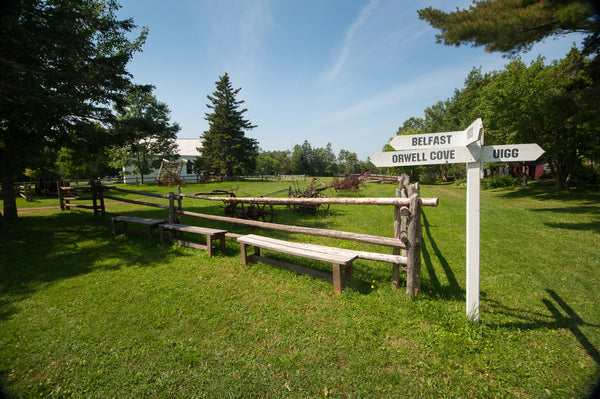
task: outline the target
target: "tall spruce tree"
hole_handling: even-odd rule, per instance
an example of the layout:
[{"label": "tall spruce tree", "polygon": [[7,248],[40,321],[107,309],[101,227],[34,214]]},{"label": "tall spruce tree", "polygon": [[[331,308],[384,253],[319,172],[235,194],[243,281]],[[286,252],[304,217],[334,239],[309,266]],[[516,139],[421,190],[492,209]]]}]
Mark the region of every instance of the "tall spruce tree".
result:
[{"label": "tall spruce tree", "polygon": [[222,174],[229,176],[252,173],[254,171],[258,154],[258,142],[254,139],[245,136],[244,131],[256,128],[243,116],[247,109],[239,109],[245,101],[235,99],[242,88],[234,89],[226,72],[216,83],[216,91],[206,97],[212,102],[206,106],[213,111],[205,114],[210,128],[202,135],[202,159],[206,171]]}]

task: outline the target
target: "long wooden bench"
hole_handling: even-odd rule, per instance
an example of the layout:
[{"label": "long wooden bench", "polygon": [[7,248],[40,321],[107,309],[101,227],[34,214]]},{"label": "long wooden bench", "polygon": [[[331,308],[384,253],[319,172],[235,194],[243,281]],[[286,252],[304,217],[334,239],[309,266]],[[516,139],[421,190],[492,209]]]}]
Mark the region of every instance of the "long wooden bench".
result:
[{"label": "long wooden bench", "polygon": [[[316,260],[324,261],[332,263],[332,275],[334,294],[340,294],[343,288],[352,278],[353,261],[359,256],[355,251],[342,249],[312,244],[300,243],[292,242],[250,234],[236,238],[241,246],[242,265],[246,266],[250,262],[258,262],[281,267],[301,273],[315,275],[316,271],[296,265],[260,256],[260,248]],[[254,246],[254,252],[250,257],[247,253],[247,246]]]},{"label": "long wooden bench", "polygon": [[[130,216],[117,216],[112,218],[112,223],[113,235],[117,236],[119,234],[129,233],[141,235],[151,237],[153,236],[153,229],[158,228],[158,226],[164,223],[168,223],[168,219],[160,219],[146,218]],[[141,225],[146,227],[146,230],[135,230],[129,229],[129,224],[136,224]]]},{"label": "long wooden bench", "polygon": [[[161,242],[165,241],[167,231],[170,232],[169,237],[170,241],[178,243],[180,245],[200,249],[206,250],[209,256],[212,256],[213,250],[213,240],[220,240],[220,248],[223,252],[225,248],[225,235],[228,231],[202,227],[177,224],[166,223],[159,225]],[[174,234],[178,232],[181,233],[189,233],[205,235],[207,243],[206,245],[175,238]]]}]

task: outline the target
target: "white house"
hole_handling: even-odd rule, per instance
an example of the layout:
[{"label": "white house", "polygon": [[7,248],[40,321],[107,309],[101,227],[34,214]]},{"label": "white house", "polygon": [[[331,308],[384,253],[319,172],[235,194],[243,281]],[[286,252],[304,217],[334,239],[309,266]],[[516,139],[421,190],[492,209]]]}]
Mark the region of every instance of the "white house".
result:
[{"label": "white house", "polygon": [[[181,179],[187,182],[196,182],[197,177],[193,170],[194,161],[195,163],[202,153],[198,149],[202,147],[202,139],[181,139],[179,138],[175,140],[178,147],[177,153],[180,159],[188,161],[187,163],[183,168],[180,175]],[[140,176],[133,173],[133,167],[129,166],[123,168],[123,179],[125,184],[134,184],[139,182]],[[144,175],[144,183],[154,183],[159,169],[155,169],[150,174]]]}]

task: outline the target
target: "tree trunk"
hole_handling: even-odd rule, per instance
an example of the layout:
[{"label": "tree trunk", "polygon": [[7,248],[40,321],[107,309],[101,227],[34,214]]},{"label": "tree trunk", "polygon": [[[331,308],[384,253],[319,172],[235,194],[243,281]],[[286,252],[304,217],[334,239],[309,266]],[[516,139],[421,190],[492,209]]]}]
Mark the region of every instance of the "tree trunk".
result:
[{"label": "tree trunk", "polygon": [[143,186],[144,182],[144,173],[140,157],[140,153],[138,151],[137,156],[137,167],[140,172],[140,177],[141,183]]},{"label": "tree trunk", "polygon": [[7,219],[16,219],[18,215],[16,203],[16,192],[14,182],[14,154],[12,154],[6,150],[0,153],[0,159],[2,160],[0,163],[0,179],[2,187],[2,193],[4,208],[4,217]]},{"label": "tree trunk", "polygon": [[569,189],[568,174],[565,168],[560,165],[560,162],[548,161],[551,171],[552,175],[554,179],[556,188],[562,191],[568,191]]}]

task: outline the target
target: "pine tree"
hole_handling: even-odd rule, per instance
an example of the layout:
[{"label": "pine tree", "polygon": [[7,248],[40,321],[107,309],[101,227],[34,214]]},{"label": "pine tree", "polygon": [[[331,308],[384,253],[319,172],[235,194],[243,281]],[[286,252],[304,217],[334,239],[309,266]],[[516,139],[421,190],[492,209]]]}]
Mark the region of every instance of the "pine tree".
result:
[{"label": "pine tree", "polygon": [[235,100],[241,88],[233,89],[228,75],[226,72],[216,83],[216,91],[206,97],[212,102],[206,106],[213,111],[206,114],[205,118],[209,124],[209,129],[203,133],[202,158],[206,171],[222,174],[229,176],[252,173],[254,171],[258,154],[258,143],[255,139],[244,136],[244,131],[256,128],[243,116],[247,109],[239,109],[244,100]]},{"label": "pine tree", "polygon": [[126,67],[135,52],[140,51],[147,33],[144,28],[137,39],[129,40],[131,33],[136,27],[132,19],[120,20],[116,16],[119,6],[116,1],[90,0],[50,1],[18,0],[2,0],[0,8],[0,171],[5,217],[12,219],[18,217],[13,184],[20,172],[40,158],[47,147],[60,148],[66,142],[71,142],[79,135],[74,125],[99,122],[108,125],[111,121],[111,105],[120,100],[132,81]]}]

